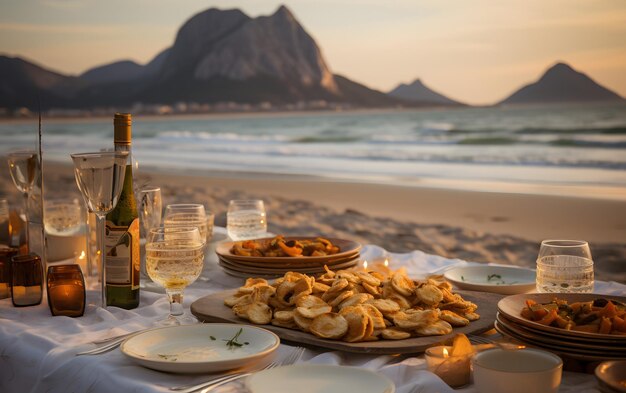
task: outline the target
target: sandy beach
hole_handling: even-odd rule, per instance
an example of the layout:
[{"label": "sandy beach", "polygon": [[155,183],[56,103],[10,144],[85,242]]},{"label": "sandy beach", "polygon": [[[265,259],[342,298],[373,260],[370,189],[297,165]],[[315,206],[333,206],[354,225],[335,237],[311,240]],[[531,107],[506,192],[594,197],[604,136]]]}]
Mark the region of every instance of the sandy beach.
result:
[{"label": "sandy beach", "polygon": [[[484,192],[422,186],[397,186],[385,184],[359,183],[316,177],[303,177],[234,173],[169,173],[142,168],[136,181],[138,187],[149,184],[162,187],[164,204],[188,202],[202,203],[216,214],[216,225],[225,226],[225,212],[230,199],[260,198],[266,202],[270,232],[292,235],[318,235],[353,239],[364,244],[376,244],[392,252],[408,252],[414,250],[472,261],[533,267],[540,241],[549,238],[585,239],[590,242],[598,279],[626,282],[626,221],[626,201],[614,198],[537,195],[508,192]],[[45,198],[79,197],[71,166],[48,162],[44,168]],[[20,206],[20,196],[15,189],[7,172],[3,171],[0,180],[0,195],[6,195],[13,206]]]}]

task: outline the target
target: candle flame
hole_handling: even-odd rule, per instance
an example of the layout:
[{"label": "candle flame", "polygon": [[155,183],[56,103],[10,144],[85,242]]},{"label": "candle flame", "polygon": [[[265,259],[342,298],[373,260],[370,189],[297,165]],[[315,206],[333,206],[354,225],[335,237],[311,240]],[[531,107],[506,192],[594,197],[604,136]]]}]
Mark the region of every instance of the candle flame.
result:
[{"label": "candle flame", "polygon": [[81,250],[81,253],[79,257],[80,261],[81,260],[86,258],[86,256],[84,249],[82,252]]},{"label": "candle flame", "polygon": [[384,264],[385,267],[388,267],[389,263],[388,259],[385,259]]},{"label": "candle flame", "polygon": [[367,270],[368,263],[365,259],[363,262],[363,270]]},{"label": "candle flame", "polygon": [[449,357],[449,354],[447,348],[443,348],[443,357],[445,358]]}]

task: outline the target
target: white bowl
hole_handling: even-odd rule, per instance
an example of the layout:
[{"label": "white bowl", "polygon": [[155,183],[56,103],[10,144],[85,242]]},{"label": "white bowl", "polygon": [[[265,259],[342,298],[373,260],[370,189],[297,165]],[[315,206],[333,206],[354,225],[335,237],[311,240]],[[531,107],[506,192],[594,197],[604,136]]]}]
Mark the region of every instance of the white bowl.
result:
[{"label": "white bowl", "polygon": [[507,266],[484,265],[482,266],[465,266],[453,268],[444,272],[444,277],[460,289],[489,292],[503,294],[507,295],[525,293],[535,290],[536,286],[536,275],[534,270],[519,267]]},{"label": "white bowl", "polygon": [[563,362],[559,357],[549,352],[537,349],[506,350],[498,348],[477,353],[472,360],[473,375],[475,384],[479,392],[500,393],[557,393],[561,380]]},{"label": "white bowl", "polygon": [[608,392],[612,393],[617,392],[626,392],[626,360],[622,361],[606,361],[599,364],[595,370],[595,375],[599,382],[600,390],[604,392]]}]

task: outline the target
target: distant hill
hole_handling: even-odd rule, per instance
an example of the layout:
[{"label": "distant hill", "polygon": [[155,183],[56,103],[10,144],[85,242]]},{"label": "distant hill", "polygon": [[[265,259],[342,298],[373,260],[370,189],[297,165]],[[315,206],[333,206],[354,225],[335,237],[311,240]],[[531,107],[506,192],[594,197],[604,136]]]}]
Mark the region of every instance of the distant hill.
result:
[{"label": "distant hill", "polygon": [[422,83],[421,79],[417,79],[410,84],[401,84],[389,92],[387,94],[393,97],[406,100],[424,103],[428,103],[444,105],[464,105],[459,102],[451,99],[431,89]]},{"label": "distant hill", "polygon": [[543,75],[537,82],[524,86],[502,101],[498,104],[526,104],[559,103],[592,102],[608,102],[623,101],[624,99],[614,92],[602,86],[585,74],[577,71],[567,64],[563,63],[557,63],[546,71]]},{"label": "distant hill", "polygon": [[[146,66],[130,61],[119,61],[92,68],[78,77],[65,76],[24,61],[20,66],[0,68],[0,96],[0,106],[15,108],[23,106],[33,108],[33,98],[39,94],[46,107],[77,108],[110,107],[127,107],[135,103],[154,104],[175,104],[179,102],[256,104],[265,103],[288,105],[296,103],[325,101],[359,107],[418,106],[422,104],[392,97],[332,73],[317,44],[299,23],[289,9],[281,5],[273,15],[252,18],[237,9],[223,10],[212,8],[191,17],[178,31],[174,44],[157,55]],[[0,65],[9,62],[10,58],[0,57]]]},{"label": "distant hill", "polygon": [[129,60],[120,61],[105,65],[96,67],[89,70],[80,75],[80,78],[90,83],[96,84],[100,84],[112,82],[125,81],[136,79],[142,76],[144,70],[143,66]]}]

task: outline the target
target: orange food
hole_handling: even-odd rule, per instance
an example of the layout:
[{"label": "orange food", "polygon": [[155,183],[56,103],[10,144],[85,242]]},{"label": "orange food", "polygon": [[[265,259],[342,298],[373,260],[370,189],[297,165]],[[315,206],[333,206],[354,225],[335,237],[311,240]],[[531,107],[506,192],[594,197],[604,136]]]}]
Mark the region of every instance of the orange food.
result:
[{"label": "orange food", "polygon": [[589,333],[626,335],[626,305],[619,302],[605,299],[596,299],[592,301],[568,304],[566,300],[555,298],[549,303],[540,304],[531,299],[526,300],[526,305],[520,313],[522,317],[546,326],[551,326],[563,329]]},{"label": "orange food", "polygon": [[339,248],[326,239],[321,238],[296,240],[285,240],[284,236],[279,235],[271,239],[263,240],[250,240],[235,242],[230,250],[232,254],[240,256],[271,257],[294,257],[323,256],[336,254],[340,252]]}]

